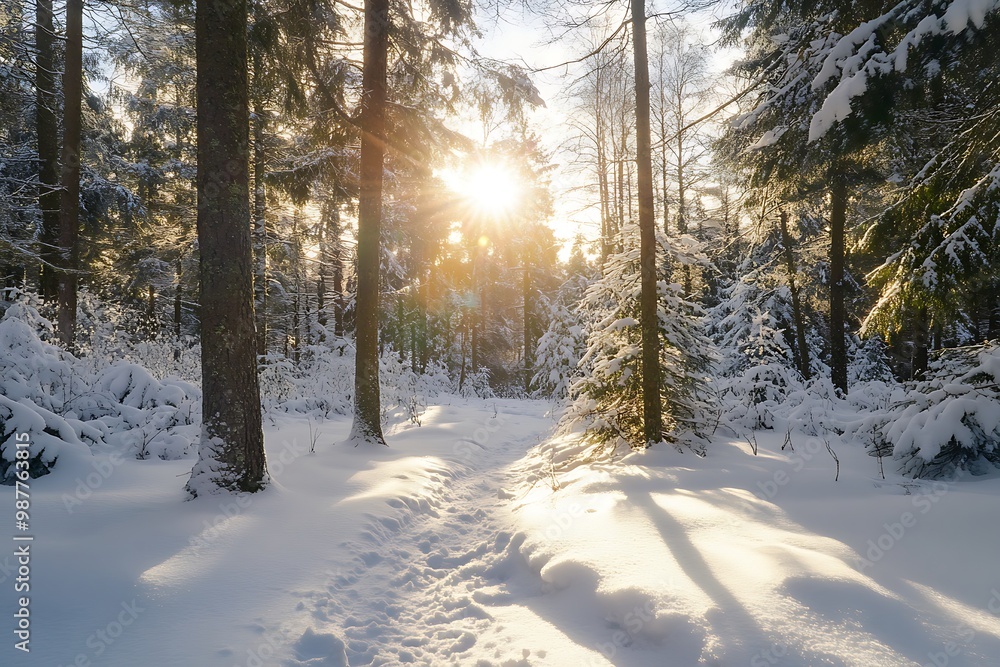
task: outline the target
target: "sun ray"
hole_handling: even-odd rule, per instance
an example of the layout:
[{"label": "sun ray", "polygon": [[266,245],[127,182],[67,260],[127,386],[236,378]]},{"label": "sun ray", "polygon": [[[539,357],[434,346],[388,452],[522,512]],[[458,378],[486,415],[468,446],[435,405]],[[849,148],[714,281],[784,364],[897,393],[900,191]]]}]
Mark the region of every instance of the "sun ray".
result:
[{"label": "sun ray", "polygon": [[449,171],[441,174],[446,184],[464,203],[474,214],[500,219],[510,217],[521,204],[524,186],[515,172],[502,163],[481,162],[462,172]]}]

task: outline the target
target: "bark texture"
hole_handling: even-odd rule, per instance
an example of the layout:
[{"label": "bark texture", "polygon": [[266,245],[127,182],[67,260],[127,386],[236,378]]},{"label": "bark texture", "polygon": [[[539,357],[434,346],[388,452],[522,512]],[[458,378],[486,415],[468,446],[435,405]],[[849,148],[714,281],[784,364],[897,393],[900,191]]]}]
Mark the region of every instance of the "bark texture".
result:
[{"label": "bark texture", "polygon": [[845,303],[845,234],[848,191],[842,178],[834,177],[831,187],[831,210],[830,214],[831,232],[830,259],[830,320],[831,380],[835,387],[846,395],[848,391],[847,352],[845,333],[846,316]]},{"label": "bark texture", "polygon": [[794,252],[792,246],[793,240],[789,229],[787,211],[781,210],[779,220],[780,230],[783,252],[792,300],[792,308],[795,331],[796,349],[796,362],[799,372],[805,380],[810,380],[810,362],[805,333],[804,316],[801,305],[800,293],[797,281],[797,270]]},{"label": "bark texture", "polygon": [[631,0],[631,9],[633,30],[636,107],[637,176],[639,213],[641,297],[640,306],[642,349],[643,429],[647,446],[663,440],[661,386],[659,360],[660,345],[657,306],[656,250],[650,119],[650,87],[648,65],[645,0]]},{"label": "bark texture", "polygon": [[64,112],[63,144],[61,155],[61,183],[59,223],[59,242],[62,270],[58,274],[58,328],[60,340],[67,349],[73,350],[75,340],[79,254],[78,246],[80,177],[83,75],[82,64],[82,36],[83,0],[66,0],[66,19],[65,66],[63,78]]},{"label": "bark texture", "polygon": [[379,321],[380,247],[386,125],[387,81],[387,66],[389,35],[389,0],[365,0],[364,60],[362,78],[363,93],[361,116],[362,134],[360,152],[360,189],[358,219],[357,267],[355,408],[351,439],[385,444],[381,426],[378,347]]},{"label": "bark texture", "polygon": [[256,353],[253,295],[253,270],[249,202],[249,159],[246,22],[247,12],[246,0],[198,0],[196,8],[198,173],[198,203],[197,226],[200,254],[200,308],[202,332],[203,427],[199,458],[187,487],[192,495],[220,490],[231,492],[255,492],[266,486],[268,480],[264,453]]},{"label": "bark texture", "polygon": [[42,260],[39,284],[40,295],[47,302],[55,302],[58,291],[58,278],[56,268],[61,265],[58,248],[59,240],[60,203],[59,180],[59,154],[56,91],[54,22],[52,0],[37,0],[35,37],[36,57],[35,83],[36,89],[36,127],[39,168],[39,206],[42,216],[39,256]]}]

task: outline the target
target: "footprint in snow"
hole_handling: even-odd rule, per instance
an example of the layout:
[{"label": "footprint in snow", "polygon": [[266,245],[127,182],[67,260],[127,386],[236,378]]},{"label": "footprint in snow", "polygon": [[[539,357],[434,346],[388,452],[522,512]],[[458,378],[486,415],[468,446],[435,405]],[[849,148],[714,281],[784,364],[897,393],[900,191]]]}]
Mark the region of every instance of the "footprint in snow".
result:
[{"label": "footprint in snow", "polygon": [[284,667],[348,667],[345,643],[332,634],[317,634],[309,627],[294,646],[295,658],[284,661]]}]

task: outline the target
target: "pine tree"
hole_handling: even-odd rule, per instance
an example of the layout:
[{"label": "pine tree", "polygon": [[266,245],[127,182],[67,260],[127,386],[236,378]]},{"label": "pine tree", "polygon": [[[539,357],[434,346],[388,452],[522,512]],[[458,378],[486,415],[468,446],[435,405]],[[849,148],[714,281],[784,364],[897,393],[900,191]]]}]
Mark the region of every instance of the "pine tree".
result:
[{"label": "pine tree", "polygon": [[[583,375],[570,386],[570,404],[561,421],[565,430],[581,429],[601,447],[623,443],[636,450],[649,447],[642,407],[647,397],[646,360],[642,353],[642,330],[639,320],[641,304],[640,250],[636,225],[628,225],[617,240],[625,250],[609,256],[601,278],[588,288],[579,307],[581,319],[594,322],[587,339],[587,349],[579,363]],[[706,429],[713,411],[706,399],[706,384],[714,353],[712,343],[701,333],[703,310],[685,298],[681,284],[659,281],[656,333],[660,352],[654,363],[658,385],[652,395],[658,397],[657,411],[666,428],[660,439],[695,444]],[[660,234],[658,241],[662,252],[673,260],[689,262],[694,260]]]},{"label": "pine tree", "polygon": [[737,14],[725,22],[729,39],[744,41],[748,56],[736,67],[756,92],[752,108],[735,119],[725,141],[733,144],[726,149],[748,176],[751,187],[770,189],[782,202],[814,201],[824,190],[828,196],[829,242],[828,248],[829,334],[831,380],[842,394],[848,391],[847,324],[847,294],[850,284],[846,245],[853,188],[884,180],[884,162],[875,148],[884,140],[893,97],[891,88],[879,87],[879,94],[868,97],[857,113],[831,127],[826,123],[840,111],[825,109],[826,94],[835,86],[830,79],[828,57],[833,53],[846,18],[831,6],[761,0],[745,4]]}]

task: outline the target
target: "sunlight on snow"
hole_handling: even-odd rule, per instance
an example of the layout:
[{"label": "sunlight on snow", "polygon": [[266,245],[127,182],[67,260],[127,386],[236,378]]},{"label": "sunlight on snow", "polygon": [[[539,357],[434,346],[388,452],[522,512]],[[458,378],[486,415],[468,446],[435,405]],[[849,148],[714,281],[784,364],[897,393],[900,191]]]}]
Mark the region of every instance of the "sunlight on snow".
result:
[{"label": "sunlight on snow", "polygon": [[912,586],[930,603],[951,617],[957,625],[969,628],[976,633],[985,633],[1000,638],[1000,618],[996,615],[1000,608],[1000,597],[989,597],[996,596],[996,590],[990,591],[984,591],[983,607],[973,607],[949,597],[926,585],[913,581],[906,581]]},{"label": "sunlight on snow", "polygon": [[251,529],[255,521],[246,515],[223,517],[220,513],[212,523],[206,521],[204,530],[191,538],[190,544],[164,561],[148,569],[140,575],[139,582],[158,588],[165,587],[176,588],[188,585],[202,573],[209,573],[226,564],[228,557],[228,551],[232,538]]},{"label": "sunlight on snow", "polygon": [[356,488],[360,487],[359,491],[342,499],[338,503],[349,503],[372,498],[382,498],[413,497],[422,499],[435,482],[440,480],[440,475],[448,475],[448,467],[442,459],[435,457],[407,457],[396,460],[376,462],[370,469],[359,471],[348,480],[348,484]]},{"label": "sunlight on snow", "polygon": [[[748,628],[779,638],[784,645],[836,655],[846,646],[853,646],[859,665],[900,665],[895,653],[875,636],[842,616],[839,598],[830,595],[832,581],[841,589],[866,589],[867,596],[890,605],[903,605],[898,596],[861,574],[850,565],[853,552],[839,541],[815,535],[790,521],[749,515],[740,509],[748,498],[746,492],[732,493],[721,491],[703,492],[650,493],[655,505],[665,512],[661,531],[666,535],[674,529],[669,545],[681,570],[710,597],[716,609],[709,613],[721,644],[728,626],[745,633]],[[742,545],[742,549],[733,549],[733,543]]]}]

